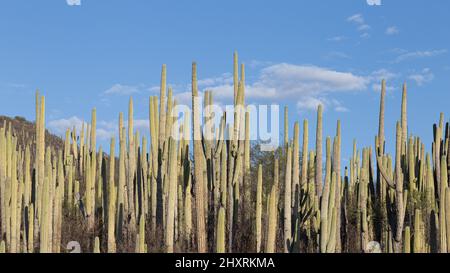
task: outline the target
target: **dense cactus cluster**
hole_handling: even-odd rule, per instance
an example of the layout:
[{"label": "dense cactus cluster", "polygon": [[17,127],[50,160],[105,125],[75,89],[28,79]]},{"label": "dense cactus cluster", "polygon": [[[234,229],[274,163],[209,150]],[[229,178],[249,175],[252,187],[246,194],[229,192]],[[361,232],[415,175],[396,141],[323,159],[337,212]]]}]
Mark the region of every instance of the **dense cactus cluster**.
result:
[{"label": "dense cactus cluster", "polygon": [[[172,126],[179,119],[171,114],[177,105],[172,89],[166,85],[166,65],[162,67],[160,95],[149,98],[149,132],[137,132],[133,126],[133,99],[128,102],[128,122],[124,123],[124,113],[119,113],[118,138],[112,137],[108,155],[96,143],[96,109],[92,110],[91,123],[83,125],[78,133],[76,128],[67,128],[63,149],[46,143],[45,116],[45,98],[36,93],[36,118],[34,135],[25,135],[5,122],[0,129],[0,252],[67,252],[68,242],[79,241],[84,252],[266,252],[320,252],[325,253],[348,252],[372,252],[377,244],[382,252],[450,252],[450,191],[448,181],[450,129],[443,116],[433,128],[434,139],[431,152],[427,153],[419,137],[408,135],[406,89],[404,85],[400,117],[397,123],[395,139],[384,136],[385,81],[382,82],[378,133],[373,147],[358,148],[355,140],[349,166],[341,167],[341,123],[337,120],[335,136],[323,138],[323,108],[318,107],[314,150],[309,150],[309,122],[304,119],[301,131],[299,121],[293,124],[293,138],[289,139],[288,108],[284,110],[284,142],[276,151],[256,154],[257,144],[250,141],[250,112],[245,105],[245,67],[239,64],[236,52],[234,58],[234,120],[223,114],[218,125],[210,121],[215,118],[208,110],[213,103],[213,93],[207,90],[201,99],[197,84],[197,64],[192,64],[192,111],[185,111],[181,127]],[[395,141],[395,154],[391,157],[384,148],[387,141]],[[205,113],[203,120],[200,111],[202,102]]]}]

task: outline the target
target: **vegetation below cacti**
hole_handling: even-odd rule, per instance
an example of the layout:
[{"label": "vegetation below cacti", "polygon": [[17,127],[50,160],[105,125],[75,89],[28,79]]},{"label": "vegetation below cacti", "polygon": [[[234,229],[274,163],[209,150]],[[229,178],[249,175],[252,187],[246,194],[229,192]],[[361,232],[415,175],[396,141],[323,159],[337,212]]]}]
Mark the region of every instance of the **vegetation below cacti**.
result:
[{"label": "vegetation below cacti", "polygon": [[[307,120],[293,123],[294,138],[288,138],[287,107],[285,111],[284,143],[273,152],[262,152],[258,143],[250,142],[250,113],[245,107],[245,69],[234,54],[234,105],[234,123],[230,124],[225,114],[218,125],[208,122],[212,117],[207,113],[202,122],[199,108],[196,63],[192,67],[192,111],[184,113],[184,122],[179,131],[172,130],[175,119],[171,114],[176,105],[171,88],[166,86],[166,66],[162,67],[160,96],[149,98],[149,116],[150,138],[143,137],[133,128],[133,102],[130,98],[126,128],[123,113],[119,114],[119,136],[112,138],[108,155],[96,146],[96,108],[92,112],[91,124],[84,124],[80,132],[75,128],[67,128],[64,140],[49,134],[45,128],[45,98],[36,92],[36,121],[34,125],[21,118],[0,117],[0,252],[67,252],[66,246],[75,240],[84,252],[307,252],[335,253],[340,252],[450,252],[450,191],[448,181],[450,128],[441,114],[439,122],[433,126],[434,139],[431,152],[427,153],[419,137],[408,136],[406,84],[403,88],[400,120],[397,124],[395,138],[384,136],[385,81],[382,82],[378,131],[373,147],[358,148],[355,140],[349,166],[341,166],[341,123],[337,120],[336,135],[322,139],[322,107],[318,106],[314,150],[308,151],[311,131]],[[385,150],[385,141],[395,142],[395,154],[391,157]],[[213,92],[205,91],[203,100],[206,107],[213,104]],[[192,131],[189,121],[192,117]]]}]

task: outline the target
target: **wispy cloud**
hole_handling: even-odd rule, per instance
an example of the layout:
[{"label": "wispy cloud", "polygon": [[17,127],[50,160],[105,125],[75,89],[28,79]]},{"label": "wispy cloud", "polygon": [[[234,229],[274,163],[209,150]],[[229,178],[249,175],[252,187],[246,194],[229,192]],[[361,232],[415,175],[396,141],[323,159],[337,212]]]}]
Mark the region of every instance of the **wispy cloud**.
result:
[{"label": "wispy cloud", "polygon": [[357,26],[357,31],[362,32],[364,32],[359,37],[365,39],[370,38],[370,34],[368,32],[371,28],[371,26],[366,23],[364,18],[362,14],[358,13],[359,14],[355,14],[347,18],[347,22],[349,22]]},{"label": "wispy cloud", "polygon": [[376,70],[372,72],[370,76],[373,80],[380,81],[384,79],[384,80],[388,81],[392,79],[397,78],[399,75],[387,69],[383,68],[382,69]]},{"label": "wispy cloud", "polygon": [[358,13],[348,17],[347,20],[349,22],[361,25],[362,23],[363,25],[365,21],[362,15]]},{"label": "wispy cloud", "polygon": [[362,34],[361,33],[360,37],[366,39],[370,38],[370,34],[366,32]]},{"label": "wispy cloud", "polygon": [[345,113],[343,112],[348,112],[350,111],[347,107],[343,106],[341,102],[335,99],[331,99],[323,97],[317,97],[319,98],[311,97],[305,97],[298,101],[296,105],[298,111],[302,112],[305,111],[315,111],[319,105],[322,105],[325,110],[331,109],[335,111],[336,112]]},{"label": "wispy cloud", "polygon": [[[368,81],[366,77],[360,76],[350,73],[312,65],[297,65],[285,63],[279,63],[264,68],[259,71],[259,75],[255,81],[246,85],[246,98],[253,101],[268,100],[298,100],[297,108],[304,110],[312,110],[319,104],[332,106],[337,111],[345,111],[344,106],[331,101],[330,97],[332,93],[347,92],[355,92],[367,89]],[[202,90],[212,90],[215,97],[221,100],[230,100],[233,96],[234,92],[232,82],[228,84],[223,84],[215,86],[205,86]],[[182,96],[188,96],[188,94],[182,94]]]},{"label": "wispy cloud", "polygon": [[399,31],[398,27],[394,26],[391,26],[387,28],[385,32],[386,35],[395,35],[399,33]]},{"label": "wispy cloud", "polygon": [[434,75],[431,70],[430,68],[425,68],[419,73],[415,73],[408,76],[408,79],[412,80],[419,86],[421,86],[428,82],[432,81],[434,79]]},{"label": "wispy cloud", "polygon": [[336,36],[329,38],[326,40],[333,42],[340,42],[346,39],[348,39],[344,36]]},{"label": "wispy cloud", "polygon": [[358,30],[361,31],[366,31],[370,29],[371,28],[370,26],[366,24],[361,24],[363,25],[358,26]]},{"label": "wispy cloud", "polygon": [[324,105],[326,104],[324,99],[310,97],[306,97],[298,101],[296,105],[298,110],[309,110],[313,111],[316,110],[319,105]]},{"label": "wispy cloud", "polygon": [[272,62],[268,61],[254,60],[252,60],[246,63],[248,67],[253,68],[258,68],[271,65],[272,64],[273,64]]},{"label": "wispy cloud", "polygon": [[34,92],[35,90],[28,85],[28,84],[16,82],[0,82],[0,87],[1,91],[6,92],[16,93],[19,92],[23,93]]},{"label": "wispy cloud", "polygon": [[325,59],[350,59],[351,57],[347,54],[343,52],[335,51],[331,51],[333,52],[330,52],[325,55],[324,56]]},{"label": "wispy cloud", "polygon": [[[72,129],[74,126],[79,133],[82,129],[83,119],[76,116],[71,117],[52,120],[48,122],[48,127],[52,133],[56,134],[60,136],[64,136],[67,129],[73,130]],[[113,136],[118,135],[118,121],[114,120],[108,121],[102,120],[97,121],[96,135],[99,140],[109,140]],[[142,134],[147,134],[149,131],[149,119],[133,119],[134,131],[138,131]],[[129,121],[125,120],[124,125],[126,127],[128,126],[128,122]],[[84,122],[86,129],[89,122]]]},{"label": "wispy cloud", "polygon": [[113,86],[103,92],[104,95],[130,95],[141,92],[140,91],[140,88],[137,86],[126,85],[120,84],[114,84]]},{"label": "wispy cloud", "polygon": [[74,126],[78,132],[82,129],[83,120],[76,116],[73,116],[73,117],[54,120],[49,121],[48,124],[48,128],[54,133],[58,135],[64,135],[67,129],[72,129]]},{"label": "wispy cloud", "polygon": [[439,50],[435,50],[419,51],[409,52],[405,52],[399,55],[395,60],[396,64],[397,63],[404,61],[413,59],[426,58],[438,56],[443,54],[447,53],[447,50],[445,49],[441,49]]},{"label": "wispy cloud", "polygon": [[380,6],[381,4],[381,0],[366,0],[367,4],[370,6]]},{"label": "wispy cloud", "polygon": [[[258,78],[255,82],[246,86],[246,97],[254,99],[268,99],[277,98],[281,99],[292,98],[298,98],[298,96],[309,96],[327,93],[338,92],[362,90],[366,88],[366,79],[348,72],[343,72],[321,67],[309,65],[297,65],[285,63],[280,63],[262,69]],[[233,85],[206,86],[205,89],[212,90],[218,97],[229,98],[233,96]]]},{"label": "wispy cloud", "polygon": [[333,99],[331,102],[334,109],[334,111],[344,113],[344,112],[348,112],[350,111],[347,107],[343,106],[341,102],[337,100]]},{"label": "wispy cloud", "polygon": [[386,80],[386,89],[389,93],[390,92],[396,89],[392,84],[391,85],[392,80],[397,79],[400,75],[389,70],[384,68],[374,71],[367,77],[370,82],[372,82],[371,86],[374,91],[379,92],[381,91],[381,82],[382,80]]},{"label": "wispy cloud", "polygon": [[66,0],[67,5],[72,6],[80,6],[81,4],[81,0]]},{"label": "wispy cloud", "polygon": [[[310,110],[314,109],[318,104],[322,104],[335,111],[342,112],[350,111],[343,104],[333,98],[334,94],[343,93],[365,91],[374,84],[380,82],[382,78],[389,79],[395,77],[395,74],[386,70],[379,70],[367,75],[360,75],[350,72],[312,65],[300,65],[285,63],[278,63],[269,65],[257,70],[254,81],[247,81],[245,88],[246,99],[248,103],[252,103],[277,100],[278,101],[297,101],[297,109]],[[213,91],[214,102],[220,105],[231,102],[234,95],[234,91],[232,74],[228,73],[224,73],[218,76],[200,79],[198,81],[201,93],[207,90]],[[177,101],[179,105],[191,105],[192,97],[189,84],[184,83],[180,84],[174,84],[178,87],[174,92],[174,97]],[[349,56],[341,52],[333,52],[331,55],[338,58],[349,58]],[[159,87],[155,86],[153,91],[159,91]],[[142,125],[147,126],[148,122],[144,121]]]},{"label": "wispy cloud", "polygon": [[218,77],[214,77],[202,79],[198,80],[198,87],[215,85],[224,84],[231,84],[233,81],[233,77],[231,73],[225,73]]}]

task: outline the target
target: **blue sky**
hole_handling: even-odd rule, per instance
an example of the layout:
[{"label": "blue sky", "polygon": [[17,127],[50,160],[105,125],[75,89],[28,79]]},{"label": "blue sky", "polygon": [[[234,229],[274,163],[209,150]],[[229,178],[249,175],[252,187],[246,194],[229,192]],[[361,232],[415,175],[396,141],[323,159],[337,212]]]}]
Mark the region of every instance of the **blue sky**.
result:
[{"label": "blue sky", "polygon": [[240,61],[246,64],[247,102],[288,105],[290,109],[290,122],[307,118],[310,122],[310,143],[314,143],[315,106],[319,103],[324,104],[324,135],[333,135],[337,118],[342,120],[344,163],[351,151],[351,142],[355,137],[360,145],[372,145],[377,129],[379,95],[378,86],[382,77],[388,80],[387,114],[386,131],[389,151],[392,152],[395,125],[400,113],[401,85],[405,80],[408,85],[409,133],[421,136],[429,150],[432,134],[432,123],[437,121],[442,110],[449,117],[450,85],[450,33],[446,26],[450,25],[450,1],[404,1],[382,0],[381,6],[369,6],[365,0],[341,1],[324,0],[314,1],[215,1],[81,0],[80,6],[69,6],[65,0],[37,1],[14,0],[2,2],[0,9],[0,114],[12,116],[19,115],[34,121],[34,92],[37,87],[46,95],[48,128],[60,135],[66,125],[78,124],[82,120],[90,120],[91,109],[96,106],[98,115],[99,143],[105,147],[109,136],[115,128],[119,111],[127,112],[128,99],[131,94],[135,101],[135,119],[139,130],[146,133],[148,110],[148,96],[156,94],[162,63],[167,64],[169,83],[179,95],[179,101],[186,100],[191,74],[191,61],[197,60],[202,89],[214,89],[218,101],[225,104],[229,99],[230,78],[233,51],[238,50]]}]

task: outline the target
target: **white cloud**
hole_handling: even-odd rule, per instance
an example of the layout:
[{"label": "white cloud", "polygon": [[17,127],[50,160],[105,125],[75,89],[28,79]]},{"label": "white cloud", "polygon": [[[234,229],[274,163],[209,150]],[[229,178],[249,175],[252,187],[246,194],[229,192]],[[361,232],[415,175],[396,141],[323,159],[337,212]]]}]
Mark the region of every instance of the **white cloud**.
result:
[{"label": "white cloud", "polygon": [[368,80],[372,82],[371,86],[374,91],[379,92],[381,91],[381,82],[383,79],[386,80],[386,91],[391,92],[389,91],[394,91],[395,87],[389,84],[391,80],[398,78],[399,76],[398,74],[383,68],[372,72],[367,78],[368,78]]},{"label": "white cloud", "polygon": [[75,126],[76,130],[79,131],[81,130],[83,122],[84,121],[76,116],[74,116],[66,119],[61,119],[53,120],[48,122],[48,128],[53,132],[58,135],[64,135],[67,129],[71,129]]},{"label": "white cloud", "polygon": [[101,128],[96,128],[96,137],[100,140],[108,140],[114,136],[115,136],[115,132],[113,131],[108,130]]},{"label": "white cloud", "polygon": [[179,105],[191,105],[192,103],[192,95],[191,91],[185,91],[187,92],[183,92],[174,94],[174,96],[177,101]]},{"label": "white cloud", "polygon": [[[280,63],[262,69],[258,78],[254,83],[246,86],[246,98],[259,99],[270,99],[275,98],[279,99],[294,98],[301,96],[309,96],[327,93],[364,90],[367,83],[366,79],[348,72],[342,72],[316,66],[306,65],[296,65],[285,63]],[[212,90],[217,98],[232,98],[234,93],[232,84],[224,84],[224,85],[204,87],[205,89]]]},{"label": "white cloud", "polygon": [[337,106],[333,109],[337,112],[349,112],[349,109],[343,106]]},{"label": "white cloud", "polygon": [[[53,120],[48,123],[48,127],[51,132],[61,136],[65,136],[66,128],[71,130],[75,125],[78,135],[82,128],[83,120],[76,116],[72,117]],[[111,121],[99,120],[97,122],[96,135],[99,140],[109,140],[113,136],[118,136],[118,120]],[[134,119],[133,123],[135,131],[139,131],[141,136],[149,132],[149,119]],[[127,128],[128,126],[128,121],[125,116],[124,127]],[[85,130],[86,130],[88,123],[85,122]]]},{"label": "white cloud", "polygon": [[364,38],[365,39],[370,38],[370,34],[367,32],[371,29],[370,25],[366,24],[365,21],[364,17],[361,14],[357,13],[359,14],[355,14],[347,18],[347,22],[349,22],[355,24],[357,27],[357,31],[363,32],[360,36],[360,38]]},{"label": "white cloud", "polygon": [[27,88],[27,85],[22,83],[9,83],[6,85],[12,88],[21,89]]},{"label": "white cloud", "polygon": [[361,34],[360,37],[365,39],[370,38],[370,34],[366,32],[366,33]]},{"label": "white cloud", "polygon": [[276,96],[282,95],[289,96],[289,95],[294,96],[307,93],[310,94],[314,94],[328,92],[350,91],[361,90],[366,87],[366,82],[364,78],[348,72],[342,72],[322,67],[306,65],[296,65],[283,63],[264,68],[257,85],[268,86],[277,89]]},{"label": "white cloud", "polygon": [[408,77],[409,79],[415,81],[418,86],[421,86],[428,82],[432,81],[434,79],[434,75],[429,68],[424,68],[420,73],[416,73],[412,74]]},{"label": "white cloud", "polygon": [[370,35],[368,31],[369,31],[371,27],[367,24],[366,23],[362,14],[358,13],[347,18],[347,22],[348,22],[352,23],[358,27],[356,29],[362,33],[362,34],[358,36],[363,39],[367,39],[370,38]]},{"label": "white cloud", "polygon": [[[78,135],[82,128],[83,120],[76,116],[72,117],[53,120],[48,123],[48,127],[50,131],[60,136],[64,136],[67,129],[71,130],[75,126]],[[96,131],[96,135],[99,140],[108,140],[114,135],[116,130],[112,122],[98,121]],[[85,122],[84,128],[86,129],[88,123]]]},{"label": "white cloud", "polygon": [[385,32],[386,35],[395,35],[399,33],[399,29],[395,26],[390,26],[392,27],[388,27]]},{"label": "white cloud", "polygon": [[326,39],[329,41],[336,42],[340,42],[346,39],[346,37],[344,36],[336,36]]},{"label": "white cloud", "polygon": [[[357,91],[366,90],[370,80],[366,77],[355,75],[349,72],[342,72],[327,68],[310,65],[297,65],[285,63],[281,63],[262,68],[256,81],[246,85],[245,90],[246,99],[251,100],[298,100],[297,107],[300,110],[312,110],[319,104],[328,105],[332,106],[337,111],[346,111],[346,108],[327,99],[331,93],[342,92]],[[234,91],[232,83],[213,86],[205,86],[203,90],[212,90],[214,97],[220,100],[226,100],[230,101],[233,97]],[[179,96],[190,100],[190,92],[180,93]]]},{"label": "white cloud", "polygon": [[[382,78],[388,80],[398,76],[388,70],[382,69],[378,70],[368,75],[358,75],[350,72],[340,71],[328,68],[311,65],[298,65],[286,63],[279,63],[267,66],[259,70],[255,81],[251,82],[247,82],[245,89],[246,102],[251,103],[256,101],[289,100],[298,101],[296,108],[306,110],[312,110],[320,103],[329,108],[339,112],[345,112],[349,110],[339,102],[331,99],[331,94],[346,92],[355,92],[367,90],[370,87],[374,88],[375,84],[379,84]],[[209,90],[213,91],[214,103],[221,105],[232,102],[234,94],[233,82],[231,73],[224,73],[219,76],[202,79],[199,79],[200,93]],[[190,84],[175,84],[172,86],[178,86],[174,91],[174,97],[179,105],[191,105],[192,96],[190,88]],[[135,121],[135,128],[141,127],[140,131],[148,130],[148,121],[142,119],[142,123]],[[109,130],[116,127],[116,123],[112,126],[101,126]],[[159,91],[159,85],[147,90]],[[344,54],[336,54],[340,57],[345,58],[349,56]]]},{"label": "white cloud", "polygon": [[158,93],[159,95],[160,89],[161,87],[158,85],[154,85],[156,86],[152,86],[148,88],[148,92],[149,91],[152,93]]},{"label": "white cloud", "polygon": [[81,0],[66,0],[67,5],[72,6],[80,6],[81,4]]},{"label": "white cloud", "polygon": [[298,111],[316,111],[318,106],[322,105],[324,109],[328,109],[328,108],[332,109],[337,112],[349,112],[349,109],[344,106],[343,106],[341,102],[335,99],[330,99],[323,97],[317,97],[319,98],[311,97],[306,97],[299,100],[296,105]]},{"label": "white cloud", "polygon": [[139,91],[139,87],[137,86],[124,85],[120,84],[115,84],[110,88],[104,91],[103,94],[106,95],[129,95],[140,92]]},{"label": "white cloud", "polygon": [[296,105],[298,110],[308,110],[313,111],[318,109],[316,108],[320,105],[325,106],[326,102],[322,99],[310,97],[306,97],[299,100]]},{"label": "white cloud", "polygon": [[365,21],[364,20],[363,16],[360,14],[355,14],[347,18],[347,21],[353,23],[360,24],[364,24]]},{"label": "white cloud", "polygon": [[218,77],[207,78],[198,80],[198,85],[199,87],[206,86],[217,85],[224,84],[228,84],[233,83],[233,77],[231,73],[225,73]]},{"label": "white cloud", "polygon": [[370,77],[375,80],[378,81],[385,80],[387,81],[398,77],[399,75],[395,73],[383,68],[375,71],[371,73]]},{"label": "white cloud", "polygon": [[252,60],[247,63],[246,63],[248,67],[252,68],[256,68],[266,66],[270,66],[268,65],[274,64],[272,62],[268,61],[254,60]]},{"label": "white cloud", "polygon": [[381,0],[366,0],[367,4],[370,6],[380,6],[381,4]]},{"label": "white cloud", "polygon": [[370,29],[371,27],[370,26],[366,24],[363,24],[359,26],[358,29],[360,31],[365,31]]},{"label": "white cloud", "polygon": [[410,52],[406,52],[399,55],[395,60],[396,63],[411,59],[424,58],[433,57],[447,53],[447,50],[445,49],[442,49],[438,50],[418,51]]},{"label": "white cloud", "polygon": [[334,52],[330,52],[324,56],[324,58],[329,59],[350,59],[350,56],[345,53],[337,51],[332,51]]},{"label": "white cloud", "polygon": [[331,101],[334,108],[334,111],[339,112],[349,112],[350,110],[344,106],[342,104],[340,101],[334,99]]},{"label": "white cloud", "polygon": [[[379,83],[373,83],[371,86],[373,91],[378,92],[380,92],[382,87],[381,82]],[[395,90],[396,88],[396,87],[392,85],[386,84],[386,90],[387,92],[391,92]]]},{"label": "white cloud", "polygon": [[136,119],[132,122],[134,122],[134,129],[135,131],[139,131],[141,135],[144,133],[150,132],[149,131],[149,120],[147,119]]}]

